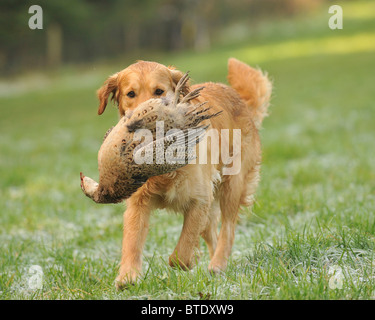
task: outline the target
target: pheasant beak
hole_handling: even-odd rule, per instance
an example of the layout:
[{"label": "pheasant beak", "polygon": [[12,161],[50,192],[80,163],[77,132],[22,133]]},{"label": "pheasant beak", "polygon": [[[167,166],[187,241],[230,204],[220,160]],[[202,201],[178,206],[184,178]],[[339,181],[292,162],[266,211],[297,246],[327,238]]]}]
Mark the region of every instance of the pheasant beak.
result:
[{"label": "pheasant beak", "polygon": [[81,171],[80,174],[81,184],[81,188],[84,192],[85,191],[84,184],[83,180],[85,177]]},{"label": "pheasant beak", "polygon": [[81,187],[82,191],[84,192],[86,196],[91,197],[89,198],[94,199],[95,192],[97,192],[99,184],[92,179],[83,175],[80,171]]}]

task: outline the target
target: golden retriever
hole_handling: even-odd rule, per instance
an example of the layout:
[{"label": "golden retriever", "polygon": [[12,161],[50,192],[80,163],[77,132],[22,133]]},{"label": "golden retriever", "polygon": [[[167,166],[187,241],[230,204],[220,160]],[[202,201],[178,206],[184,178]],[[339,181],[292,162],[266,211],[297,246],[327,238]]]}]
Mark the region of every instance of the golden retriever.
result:
[{"label": "golden retriever", "polygon": [[[185,270],[191,268],[195,262],[200,236],[206,241],[210,257],[209,271],[216,273],[222,271],[226,268],[234,240],[236,222],[240,206],[250,206],[260,178],[261,148],[258,132],[263,119],[266,115],[272,88],[271,83],[265,74],[232,57],[228,62],[228,80],[231,86],[209,82],[192,86],[188,83],[184,89],[185,93],[200,86],[205,86],[199,97],[194,102],[208,102],[212,113],[222,111],[221,115],[208,120],[211,126],[219,132],[223,129],[230,129],[229,139],[219,135],[219,145],[211,145],[207,152],[209,160],[212,147],[219,152],[226,148],[233,160],[239,160],[241,164],[239,172],[233,175],[224,175],[222,170],[229,165],[221,160],[216,164],[199,164],[190,164],[171,173],[151,178],[126,201],[126,208],[123,221],[124,225],[121,262],[116,284],[118,290],[137,280],[142,268],[142,253],[149,227],[149,218],[153,209],[164,208],[182,213],[184,217],[183,227],[178,243],[169,259],[169,265],[174,266],[178,265]],[[121,118],[129,110],[136,108],[141,103],[152,98],[164,96],[174,91],[177,83],[184,74],[180,71],[155,62],[139,61],[109,77],[97,93],[100,102],[98,113],[103,114],[110,97],[116,102]],[[234,129],[240,129],[240,152],[233,153],[235,148],[233,134]],[[217,237],[218,221],[221,215],[221,231]]]}]

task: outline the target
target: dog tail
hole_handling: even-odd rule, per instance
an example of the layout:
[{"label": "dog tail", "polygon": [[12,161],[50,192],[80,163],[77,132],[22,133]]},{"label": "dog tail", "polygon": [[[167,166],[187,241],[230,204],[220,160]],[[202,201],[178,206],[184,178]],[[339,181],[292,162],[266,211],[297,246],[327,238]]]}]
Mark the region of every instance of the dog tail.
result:
[{"label": "dog tail", "polygon": [[253,115],[252,119],[257,129],[260,129],[264,117],[268,115],[267,112],[269,105],[272,88],[272,84],[265,73],[260,70],[255,69],[240,61],[234,58],[230,58],[228,62],[228,80],[232,88],[236,90],[249,108],[251,108]]}]

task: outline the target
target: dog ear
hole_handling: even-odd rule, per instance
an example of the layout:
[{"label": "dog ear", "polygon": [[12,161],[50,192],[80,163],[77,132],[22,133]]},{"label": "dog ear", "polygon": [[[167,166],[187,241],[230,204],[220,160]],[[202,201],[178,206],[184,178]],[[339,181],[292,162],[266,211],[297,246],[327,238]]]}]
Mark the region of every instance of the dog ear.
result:
[{"label": "dog ear", "polygon": [[118,74],[117,73],[111,76],[105,81],[103,86],[97,90],[97,95],[100,102],[98,110],[98,114],[100,115],[104,112],[108,102],[109,95],[112,94],[111,100],[114,100],[117,89],[118,88],[117,83]]},{"label": "dog ear", "polygon": [[[173,66],[169,66],[168,68],[171,74],[172,80],[175,88],[179,81],[184,75],[185,74],[178,70],[176,70]],[[190,80],[182,87],[182,91],[183,95],[185,95],[189,93]]]}]

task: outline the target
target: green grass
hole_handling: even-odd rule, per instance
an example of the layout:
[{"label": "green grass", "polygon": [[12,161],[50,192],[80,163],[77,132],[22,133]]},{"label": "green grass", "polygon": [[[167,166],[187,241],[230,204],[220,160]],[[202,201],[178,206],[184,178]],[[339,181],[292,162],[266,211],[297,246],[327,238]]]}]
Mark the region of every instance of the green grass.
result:
[{"label": "green grass", "polygon": [[[369,15],[371,3],[358,1],[350,4],[346,21],[344,4],[344,30],[329,30],[327,8],[306,19],[280,22],[259,28],[258,36],[232,45],[221,45],[206,53],[198,54],[192,52],[139,57],[176,65],[182,70],[190,70],[195,81],[225,81],[227,57],[234,56],[268,71],[275,86],[270,117],[265,120],[262,133],[263,153],[262,179],[257,195],[257,202],[253,210],[244,210],[238,225],[231,259],[227,271],[218,277],[208,274],[208,252],[202,241],[202,260],[193,270],[186,272],[168,267],[167,259],[177,242],[183,217],[160,212],[153,214],[144,253],[143,276],[137,284],[122,292],[116,292],[114,285],[121,249],[123,205],[97,205],[84,196],[80,189],[79,172],[83,171],[94,178],[97,173],[97,153],[105,130],[118,121],[116,110],[112,105],[101,117],[96,116],[97,101],[94,93],[107,76],[132,63],[130,59],[94,66],[69,67],[44,75],[29,75],[0,85],[0,191],[0,299],[325,299],[375,299],[375,152],[374,143],[375,95],[374,22]],[[41,266],[44,273],[43,289],[34,291],[28,288],[29,268],[33,265]],[[330,268],[336,265],[343,270],[343,289],[329,288]]]}]

